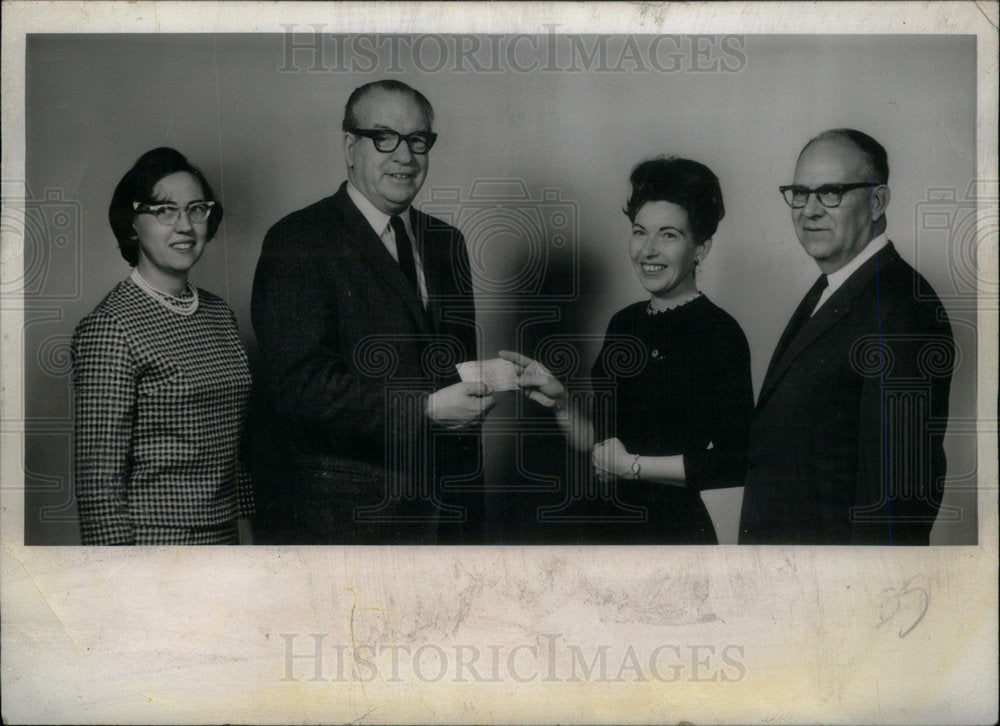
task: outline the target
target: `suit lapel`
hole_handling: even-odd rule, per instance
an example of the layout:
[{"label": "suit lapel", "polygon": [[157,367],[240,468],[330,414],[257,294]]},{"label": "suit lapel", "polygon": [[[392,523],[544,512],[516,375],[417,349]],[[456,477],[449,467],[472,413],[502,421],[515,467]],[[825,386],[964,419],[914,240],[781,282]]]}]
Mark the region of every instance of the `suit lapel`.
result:
[{"label": "suit lapel", "polygon": [[432,228],[432,218],[411,207],[411,227],[415,235],[417,249],[421,259],[428,296],[427,313],[435,327],[441,319],[440,310],[442,297],[451,294],[452,288],[443,277],[451,270],[452,260],[443,258],[450,254],[450,248],[445,239]]},{"label": "suit lapel", "polygon": [[[423,333],[432,333],[428,316],[418,295],[369,223],[353,203],[346,191],[346,182],[332,198],[337,210],[341,215],[346,233],[345,239],[367,264],[384,288],[386,296],[398,298],[399,303],[407,310]],[[385,304],[394,304],[388,298]]]},{"label": "suit lapel", "polygon": [[819,281],[817,281],[804,297],[790,319],[773,353],[765,378],[766,381],[771,377],[775,368],[786,352],[791,342],[811,315],[818,298],[813,296],[817,285]]},{"label": "suit lapel", "polygon": [[758,407],[763,404],[777,383],[794,363],[811,345],[845,317],[856,303],[857,298],[865,292],[875,275],[875,271],[899,257],[890,242],[852,274],[823,305],[799,330],[797,335],[791,341],[786,341],[784,335],[775,351],[780,351],[783,344],[787,346],[782,353],[773,359],[764,380],[758,400]]}]

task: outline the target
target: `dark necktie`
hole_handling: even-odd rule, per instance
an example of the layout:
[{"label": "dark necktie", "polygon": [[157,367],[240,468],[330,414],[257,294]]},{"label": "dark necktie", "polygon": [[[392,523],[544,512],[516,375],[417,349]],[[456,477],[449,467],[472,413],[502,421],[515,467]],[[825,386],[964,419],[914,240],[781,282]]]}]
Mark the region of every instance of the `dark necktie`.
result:
[{"label": "dark necktie", "polygon": [[771,369],[775,366],[805,324],[810,318],[823,292],[828,286],[827,276],[822,274],[807,293],[793,315],[780,340],[771,361]]},{"label": "dark necktie", "polygon": [[812,316],[823,293],[828,286],[828,279],[826,274],[821,274],[814,284],[806,294],[800,307],[802,316],[799,327]]},{"label": "dark necktie", "polygon": [[396,215],[390,216],[390,224],[394,233],[398,260],[401,270],[415,290],[419,291],[415,265],[411,242],[407,233],[402,219]]}]

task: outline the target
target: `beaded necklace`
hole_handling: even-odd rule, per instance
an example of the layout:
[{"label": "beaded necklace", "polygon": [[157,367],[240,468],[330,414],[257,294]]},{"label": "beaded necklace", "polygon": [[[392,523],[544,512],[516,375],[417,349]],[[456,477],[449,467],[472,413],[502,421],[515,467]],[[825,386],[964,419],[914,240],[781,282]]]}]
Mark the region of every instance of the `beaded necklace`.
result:
[{"label": "beaded necklace", "polygon": [[158,302],[166,308],[180,315],[189,316],[195,313],[199,305],[198,289],[187,280],[186,285],[187,293],[179,297],[159,290],[153,287],[142,277],[137,268],[133,268],[130,278],[134,283],[150,297]]},{"label": "beaded necklace", "polygon": [[664,312],[678,308],[696,299],[703,294],[699,291],[695,291],[694,293],[671,304],[668,304],[664,309],[655,309],[652,305],[652,298],[648,303],[646,311],[648,315],[657,315]]}]

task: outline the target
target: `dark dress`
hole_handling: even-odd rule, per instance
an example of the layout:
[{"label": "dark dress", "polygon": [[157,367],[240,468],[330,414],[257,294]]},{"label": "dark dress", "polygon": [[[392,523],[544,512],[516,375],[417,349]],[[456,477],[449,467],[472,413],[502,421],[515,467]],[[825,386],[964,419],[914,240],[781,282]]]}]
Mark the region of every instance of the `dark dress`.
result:
[{"label": "dark dress", "polygon": [[754,408],[748,343],[736,320],[702,295],[676,308],[649,315],[646,302],[632,304],[614,315],[592,372],[596,404],[595,431],[598,441],[617,436],[630,453],[645,456],[683,455],[687,482],[685,487],[619,478],[616,488],[618,503],[603,505],[617,512],[629,509],[639,513],[640,521],[605,522],[587,527],[589,543],[627,544],[717,544],[713,523],[699,493],[704,489],[743,485],[749,426]]}]

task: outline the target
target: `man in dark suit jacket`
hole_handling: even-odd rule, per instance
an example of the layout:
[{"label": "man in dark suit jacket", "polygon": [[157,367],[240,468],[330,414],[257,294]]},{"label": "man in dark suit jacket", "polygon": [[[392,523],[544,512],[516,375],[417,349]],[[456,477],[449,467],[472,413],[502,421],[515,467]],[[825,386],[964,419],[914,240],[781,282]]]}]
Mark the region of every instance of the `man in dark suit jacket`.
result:
[{"label": "man in dark suit jacket", "polygon": [[379,81],[355,89],[347,104],[342,132],[348,179],[334,195],[291,214],[273,226],[265,238],[253,285],[252,316],[260,353],[257,406],[253,420],[258,518],[255,524],[257,541],[267,543],[405,544],[479,541],[482,525],[481,449],[478,426],[495,402],[486,385],[461,382],[454,367],[457,362],[477,358],[475,316],[470,269],[464,240],[457,230],[410,207],[427,174],[429,151],[435,140],[432,106],[422,94],[399,81]]},{"label": "man in dark suit jacket", "polygon": [[943,442],[954,353],[950,324],[931,285],[901,258],[884,234],[889,199],[887,154],[873,138],[852,129],[836,129],[817,136],[800,153],[792,185],[780,189],[790,207],[798,240],[824,273],[797,309],[776,348],[761,389],[751,433],[750,461],[740,524],[740,543],[926,545],[940,504],[946,467]]}]

